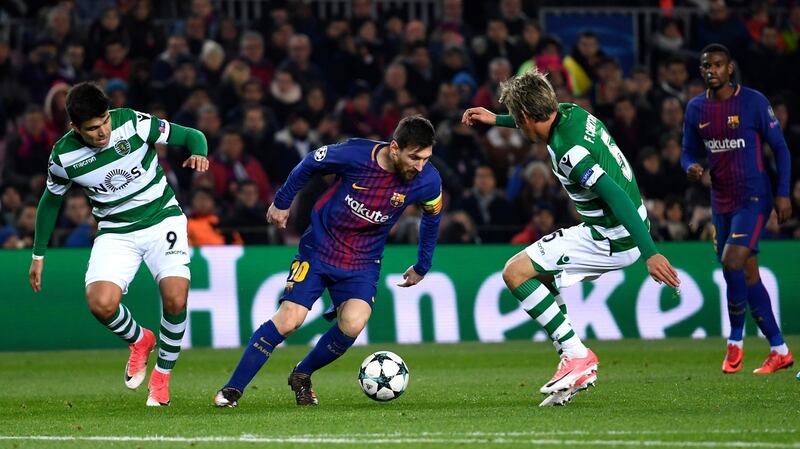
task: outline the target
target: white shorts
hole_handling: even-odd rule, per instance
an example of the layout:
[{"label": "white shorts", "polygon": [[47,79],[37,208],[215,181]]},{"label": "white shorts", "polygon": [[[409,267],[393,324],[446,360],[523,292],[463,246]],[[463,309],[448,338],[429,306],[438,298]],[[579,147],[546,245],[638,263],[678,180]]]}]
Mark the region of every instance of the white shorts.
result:
[{"label": "white shorts", "polygon": [[165,277],[176,276],[191,279],[188,265],[190,261],[187,231],[187,217],[182,215],[169,217],[157,224],[144,229],[124,234],[110,233],[103,234],[96,238],[93,245],[85,280],[86,286],[97,281],[109,281],[119,286],[125,294],[136,274],[142,261],[144,261],[157,283]]},{"label": "white shorts", "polygon": [[621,269],[633,264],[640,256],[640,250],[636,248],[620,252],[611,252],[609,240],[594,240],[589,227],[582,224],[567,228],[561,229],[540,239],[533,244],[525,248],[526,253],[538,267],[537,270],[554,275],[557,288],[572,286],[578,282],[594,280],[604,273]]}]

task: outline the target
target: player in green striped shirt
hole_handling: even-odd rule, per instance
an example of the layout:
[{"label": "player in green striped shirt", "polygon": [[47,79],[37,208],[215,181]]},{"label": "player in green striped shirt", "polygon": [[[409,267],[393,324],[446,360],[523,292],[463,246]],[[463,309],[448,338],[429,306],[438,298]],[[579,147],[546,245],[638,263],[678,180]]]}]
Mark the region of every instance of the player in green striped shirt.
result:
[{"label": "player in green striped shirt", "polygon": [[464,112],[463,123],[470,125],[477,123],[520,128],[530,141],[547,141],[553,171],[575,204],[583,223],[545,236],[511,258],[503,270],[503,280],[531,317],[543,326],[561,355],[561,361],[555,375],[540,390],[546,397],[541,406],[566,404],[575,394],[595,383],[598,360],[594,353],[583,344],[572,328],[559,289],[586,280],[592,280],[607,272],[624,268],[642,257],[652,277],[658,282],[677,288],[680,282],[677,273],[667,260],[657,252],[648,230],[647,212],[642,202],[632,169],[602,122],[576,105],[557,102],[554,90],[543,73],[533,69],[502,84],[500,102],[506,105],[511,114],[499,116],[483,108],[471,108]]},{"label": "player in green striped shirt", "polygon": [[85,279],[87,304],[94,316],[113,333],[129,344],[131,353],[123,375],[127,388],[136,389],[145,380],[147,360],[156,343],[154,333],[138,324],[121,300],[143,260],[159,286],[162,299],[162,311],[157,362],[149,382],[147,406],[169,405],[169,378],[179,354],[186,323],[186,305],[190,281],[187,221],[157,159],[155,144],[186,146],[192,154],[182,165],[202,173],[208,169],[206,136],[194,129],[183,127],[144,113],[124,108],[108,110],[109,100],[98,87],[90,83],[80,83],[69,90],[66,106],[71,128],[54,146],[49,161],[47,185],[37,209],[33,258],[29,273],[30,285],[35,292],[41,291],[45,250],[53,230],[64,195],[73,183],[80,186],[88,197],[98,226]]}]

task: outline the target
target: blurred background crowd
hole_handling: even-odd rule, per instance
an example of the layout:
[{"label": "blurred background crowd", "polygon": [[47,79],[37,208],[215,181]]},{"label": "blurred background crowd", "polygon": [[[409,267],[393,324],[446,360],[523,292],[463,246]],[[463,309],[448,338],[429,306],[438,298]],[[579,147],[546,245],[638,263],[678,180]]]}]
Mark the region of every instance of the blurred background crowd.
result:
[{"label": "blurred background crowd", "polygon": [[[435,13],[421,18],[400,1],[353,0],[326,11],[315,1],[178,0],[9,0],[0,4],[0,247],[19,248],[32,245],[36,206],[45,184],[48,156],[53,145],[69,128],[65,110],[65,94],[73,83],[92,79],[103,86],[114,107],[131,107],[201,131],[207,136],[211,170],[200,176],[180,167],[187,150],[157,145],[159,161],[189,218],[189,234],[192,245],[293,243],[308,224],[309,209],[331,180],[315,177],[295,200],[289,232],[279,232],[264,223],[266,207],[293,167],[311,150],[352,136],[386,140],[402,116],[421,114],[431,119],[438,133],[432,162],[442,174],[446,200],[439,243],[530,243],[561,227],[579,223],[579,216],[552,172],[546,144],[528,142],[516,129],[464,126],[459,122],[464,109],[473,105],[504,113],[498,99],[500,82],[533,66],[548,72],[560,101],[577,103],[601,118],[632,165],[650,214],[652,234],[657,241],[710,239],[710,178],[689,184],[679,164],[685,103],[705,90],[698,71],[698,49],[715,41],[729,46],[736,61],[736,79],[769,97],[792,154],[792,219],[781,227],[772,216],[764,232],[765,239],[800,238],[800,157],[800,104],[795,92],[800,65],[800,6],[791,2],[653,1],[571,2],[571,12],[594,14],[606,8],[629,15],[649,11],[656,20],[636,21],[631,38],[633,63],[622,61],[610,45],[616,36],[584,26],[567,42],[544,18],[544,12],[560,14],[558,2],[510,0],[479,1],[441,0],[408,2],[431,6]],[[74,187],[66,197],[51,246],[90,246],[96,227],[84,193]],[[410,206],[390,234],[390,243],[416,243],[420,210]],[[765,161],[774,180],[775,165],[768,148]]]}]

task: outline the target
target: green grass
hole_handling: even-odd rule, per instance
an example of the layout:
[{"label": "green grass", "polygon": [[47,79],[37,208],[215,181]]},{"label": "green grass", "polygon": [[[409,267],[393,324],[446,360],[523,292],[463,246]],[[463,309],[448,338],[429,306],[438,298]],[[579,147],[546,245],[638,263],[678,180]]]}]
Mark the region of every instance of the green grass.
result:
[{"label": "green grass", "polygon": [[[800,447],[800,383],[794,379],[795,369],[764,377],[750,374],[768,352],[763,339],[747,340],[744,371],[736,375],[722,375],[719,369],[724,349],[721,339],[662,341],[589,342],[601,361],[597,388],[580,394],[566,407],[539,408],[538,387],[553,374],[557,361],[550,344],[521,342],[494,344],[421,345],[415,346],[380,345],[352,348],[343,358],[315,375],[314,384],[322,405],[315,408],[298,408],[286,383],[286,374],[308,348],[292,346],[278,349],[235,409],[215,409],[211,404],[213,394],[225,382],[240,356],[240,350],[185,350],[172,379],[172,407],[155,409],[145,407],[146,388],[129,392],[121,382],[127,351],[83,351],[0,354],[0,378],[4,383],[0,401],[0,436],[71,436],[77,440],[0,439],[0,448],[174,448],[178,447],[225,448],[391,447],[396,448],[438,447],[488,448],[537,447],[743,447],[766,448]],[[411,379],[408,391],[398,400],[387,403],[372,402],[360,392],[355,378],[362,358],[379,348],[398,352],[410,366]],[[128,441],[91,440],[98,436],[131,437]],[[156,441],[155,437],[182,437],[186,440]],[[800,338],[789,338],[789,346],[800,347]]]}]

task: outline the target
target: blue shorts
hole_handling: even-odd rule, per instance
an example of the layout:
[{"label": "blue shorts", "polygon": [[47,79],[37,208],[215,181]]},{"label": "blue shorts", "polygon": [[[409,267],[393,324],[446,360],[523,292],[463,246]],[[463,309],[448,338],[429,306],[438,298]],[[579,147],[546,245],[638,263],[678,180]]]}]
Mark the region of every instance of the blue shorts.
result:
[{"label": "blue shorts", "polygon": [[315,302],[322,296],[323,292],[327,288],[333,303],[332,307],[325,312],[324,318],[331,320],[336,316],[336,310],[341,304],[350,299],[360,299],[373,306],[380,274],[380,269],[368,270],[349,270],[336,267],[316,260],[312,257],[307,257],[298,254],[291,263],[290,270],[285,289],[280,301],[288,301],[304,306],[310,310]]},{"label": "blue shorts", "polygon": [[730,244],[748,247],[755,253],[759,253],[758,244],[760,234],[769,218],[772,207],[771,201],[754,201],[749,203],[744,207],[732,212],[724,214],[712,214],[714,248],[718,259],[721,260],[725,245]]}]

